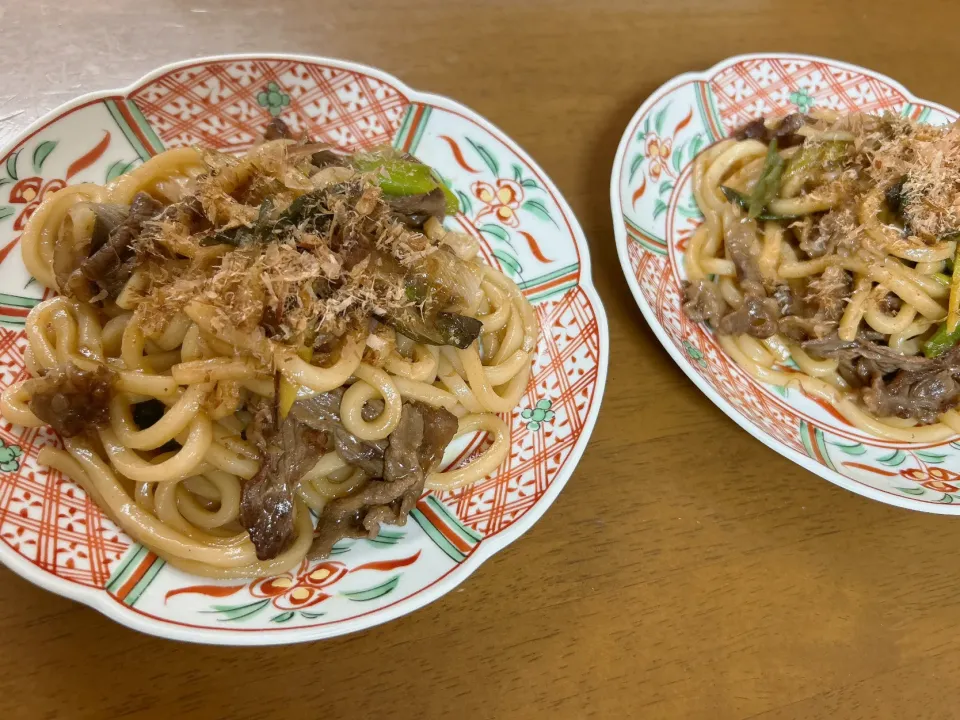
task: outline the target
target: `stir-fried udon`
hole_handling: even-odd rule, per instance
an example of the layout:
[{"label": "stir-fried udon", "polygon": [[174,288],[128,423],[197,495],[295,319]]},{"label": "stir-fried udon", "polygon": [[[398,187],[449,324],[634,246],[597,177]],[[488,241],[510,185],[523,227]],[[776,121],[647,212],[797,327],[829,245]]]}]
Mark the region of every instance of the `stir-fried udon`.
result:
[{"label": "stir-fried udon", "polygon": [[691,319],[710,322],[718,331],[720,343],[743,368],[761,381],[801,387],[806,393],[832,405],[855,426],[879,436],[898,440],[939,441],[960,432],[960,331],[960,274],[955,257],[960,229],[960,126],[932,127],[898,117],[818,112],[750,123],[730,138],[707,149],[696,159],[693,171],[694,196],[705,217],[684,255],[688,279],[685,309]]},{"label": "stir-fried udon", "polygon": [[[513,282],[480,259],[474,238],[442,227],[443,217],[457,210],[457,200],[431,168],[392,150],[346,155],[292,136],[283,122],[274,121],[259,144],[240,157],[192,148],[167,150],[108,186],[87,184],[68,187],[47,198],[31,218],[21,240],[25,266],[38,281],[60,293],[34,308],[26,323],[29,376],[4,390],[0,410],[8,421],[27,426],[51,425],[66,448],[43,447],[39,460],[75,480],[128,534],[181,569],[214,577],[262,576],[286,570],[306,558],[325,557],[343,537],[376,537],[381,524],[402,524],[425,488],[452,489],[474,482],[498,467],[508,451],[509,432],[497,413],[511,412],[527,386],[538,330],[534,312]],[[480,431],[490,439],[469,463],[441,472],[443,454],[453,437]]]}]

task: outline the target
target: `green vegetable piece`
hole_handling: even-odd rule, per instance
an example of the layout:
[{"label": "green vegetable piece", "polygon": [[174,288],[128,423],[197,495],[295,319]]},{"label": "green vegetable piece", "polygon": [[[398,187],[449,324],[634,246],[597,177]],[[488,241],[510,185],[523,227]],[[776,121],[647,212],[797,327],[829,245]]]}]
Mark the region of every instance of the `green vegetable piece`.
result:
[{"label": "green vegetable piece", "polygon": [[373,156],[359,156],[354,159],[355,166],[362,172],[376,172],[375,181],[386,195],[401,196],[427,194],[441,185],[434,176],[432,169],[427,165],[398,158],[385,158]]},{"label": "green vegetable piece", "polygon": [[842,141],[830,141],[811,145],[804,145],[800,151],[794,155],[786,164],[783,176],[784,180],[790,180],[800,174],[811,175],[811,176],[842,159],[850,146],[850,142]]},{"label": "green vegetable piece", "polygon": [[419,304],[424,302],[428,299],[431,287],[428,278],[421,274],[417,274],[408,278],[405,283],[405,295],[408,301]]},{"label": "green vegetable piece", "polygon": [[386,195],[399,196],[426,194],[439,187],[444,194],[447,215],[459,212],[459,200],[449,187],[444,183],[430,166],[417,162],[400,158],[387,158],[374,155],[361,155],[354,158],[354,165],[362,172],[376,172],[375,181]]},{"label": "green vegetable piece", "polygon": [[262,201],[258,214],[258,217],[253,226],[251,240],[262,242],[266,241],[272,232],[273,224],[269,219],[274,209],[274,204],[272,198],[267,198]]},{"label": "green vegetable piece", "polygon": [[[721,185],[720,188],[727,200],[740,207],[743,211],[748,211],[749,201],[748,196],[730,187]],[[762,211],[755,219],[762,221],[784,221],[798,219],[801,215],[783,215],[774,213],[767,211]]]},{"label": "green vegetable piece", "polygon": [[[298,225],[309,217],[311,209],[314,209],[319,206],[319,201],[323,199],[327,191],[322,189],[320,190],[314,190],[298,197],[279,215],[274,224],[274,229]],[[263,208],[261,205],[261,217],[263,214]]]},{"label": "green vegetable piece", "polygon": [[437,314],[436,325],[440,333],[445,339],[445,344],[452,345],[460,349],[467,349],[479,335],[483,326],[482,321],[467,316],[451,313],[442,312]]},{"label": "green vegetable piece", "polygon": [[938,357],[956,345],[960,340],[960,326],[952,333],[947,332],[946,321],[940,325],[935,334],[924,343],[922,348],[925,356],[929,358],[934,358]]},{"label": "green vegetable piece", "polygon": [[405,308],[399,311],[387,314],[382,319],[388,325],[416,342],[437,346],[450,345],[466,350],[482,331],[482,322],[476,319],[454,313],[441,312],[437,314],[432,323],[428,323],[415,308]]},{"label": "green vegetable piece", "polygon": [[770,142],[764,166],[750,194],[747,204],[748,217],[755,220],[763,213],[766,207],[778,194],[784,167],[784,159],[778,154],[777,139],[773,138]]},{"label": "green vegetable piece", "polygon": [[447,215],[454,215],[460,210],[460,206],[458,198],[442,179],[438,177],[435,172],[434,176],[445,197],[446,205],[445,209]]}]

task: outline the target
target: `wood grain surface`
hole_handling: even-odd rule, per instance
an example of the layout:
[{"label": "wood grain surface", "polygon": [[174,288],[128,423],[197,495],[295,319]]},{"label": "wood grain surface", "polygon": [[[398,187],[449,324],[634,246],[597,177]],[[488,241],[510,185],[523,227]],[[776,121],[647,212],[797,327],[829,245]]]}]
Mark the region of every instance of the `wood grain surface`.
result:
[{"label": "wood grain surface", "polygon": [[821,54],[870,67],[898,79],[917,95],[960,108],[955,35],[960,6],[949,2],[714,0],[316,2],[305,0],[0,1],[0,142],[5,142],[39,115],[82,92],[122,86],[166,61],[213,53],[274,50],[335,56],[379,66],[418,89],[449,95],[491,119],[533,155],[564,193],[590,239],[596,283],[609,314],[612,356],[606,395],[591,443],[571,482],[545,516],[524,538],[494,557],[456,591],[409,616],[353,636],[300,646],[246,649],[192,646],[139,635],[84,607],[36,588],[0,569],[0,718],[374,718],[708,718],[712,719],[957,718],[960,712],[950,688],[960,661],[958,570],[960,520],[895,509],[848,493],[793,465],[740,430],[694,388],[656,341],[633,302],[615,257],[608,196],[610,166],[623,127],[645,97],[670,77],[745,51],[784,50]]}]

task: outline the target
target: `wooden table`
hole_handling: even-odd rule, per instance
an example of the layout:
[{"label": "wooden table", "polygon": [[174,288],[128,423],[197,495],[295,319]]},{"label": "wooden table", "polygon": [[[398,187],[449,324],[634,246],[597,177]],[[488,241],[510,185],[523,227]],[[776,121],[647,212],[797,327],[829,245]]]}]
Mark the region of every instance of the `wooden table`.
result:
[{"label": "wooden table", "polygon": [[596,282],[609,313],[612,357],[607,393],[593,439],[573,479],[550,511],[523,539],[490,560],[459,589],[412,615],[360,634],[308,645],[255,649],[191,646],[145,637],[0,570],[0,718],[371,718],[586,718],[956,718],[960,712],[951,690],[960,651],[955,629],[960,610],[955,544],[960,544],[960,521],[894,509],[836,488],[760,445],[708,402],[672,363],[637,311],[615,258],[608,198],[609,168],[623,127],[644,98],[668,78],[740,52],[783,49],[833,56],[892,74],[920,96],[960,107],[955,34],[960,7],[943,2],[775,2],[771,0],[625,0],[621,2],[342,2],[197,0],[26,2],[0,4],[0,143],[49,109],[84,91],[123,86],[161,63],[195,55],[268,49],[344,57],[381,67],[417,88],[452,96],[494,121],[534,156],[564,192],[590,239]]}]

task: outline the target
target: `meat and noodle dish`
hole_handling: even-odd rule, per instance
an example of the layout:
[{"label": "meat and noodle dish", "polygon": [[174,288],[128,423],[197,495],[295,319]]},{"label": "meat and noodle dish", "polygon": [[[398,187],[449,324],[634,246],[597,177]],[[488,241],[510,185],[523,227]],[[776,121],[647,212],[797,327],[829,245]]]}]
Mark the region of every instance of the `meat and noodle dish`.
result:
[{"label": "meat and noodle dish", "polygon": [[[49,425],[62,438],[63,448],[44,446],[38,460],[74,479],[130,536],[186,572],[220,578],[273,575],[310,558],[326,557],[340,538],[374,538],[383,524],[402,524],[425,489],[449,490],[477,481],[498,468],[509,450],[509,432],[499,414],[512,412],[526,388],[539,332],[534,312],[513,281],[483,261],[475,238],[443,228],[444,217],[458,210],[456,197],[432,168],[390,148],[350,155],[293,134],[280,119],[268,125],[262,141],[240,157],[192,147],[167,150],[107,186],[80,183],[50,195],[32,216],[21,239],[25,265],[35,279],[55,292],[28,315],[26,364],[29,374],[3,392],[0,410],[7,421],[25,426]],[[488,435],[467,463],[442,471],[444,453],[453,438],[478,432]]]},{"label": "meat and noodle dish", "polygon": [[684,255],[687,278],[684,310],[690,319],[707,322],[716,330],[720,344],[740,366],[760,381],[797,388],[840,413],[853,425],[873,435],[899,441],[939,442],[960,431],[960,272],[957,261],[957,241],[960,236],[960,126],[925,126],[894,115],[875,116],[818,111],[752,122],[728,138],[704,150],[693,163],[693,190],[705,220],[692,237]]}]

